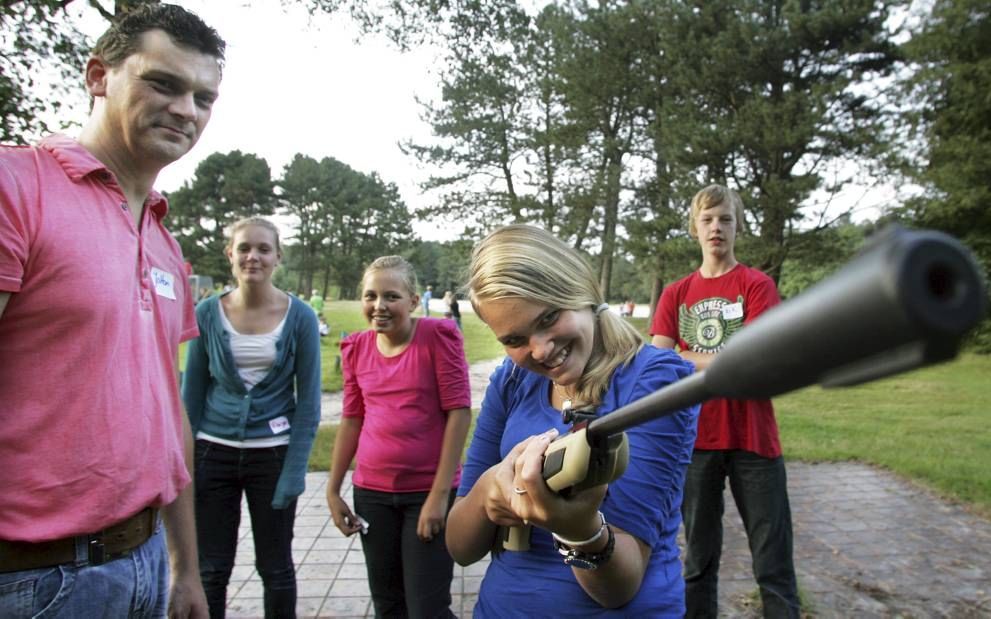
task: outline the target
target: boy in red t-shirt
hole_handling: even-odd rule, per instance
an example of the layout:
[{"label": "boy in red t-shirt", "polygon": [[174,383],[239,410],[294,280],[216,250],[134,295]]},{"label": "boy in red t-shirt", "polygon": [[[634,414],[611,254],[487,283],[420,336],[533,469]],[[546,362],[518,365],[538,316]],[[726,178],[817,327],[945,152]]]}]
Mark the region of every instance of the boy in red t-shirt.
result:
[{"label": "boy in red t-shirt", "polygon": [[[685,581],[687,617],[717,617],[718,608],[717,586],[722,540],[723,491],[726,477],[747,532],[753,560],[753,570],[760,589],[765,617],[798,617],[800,608],[792,557],[793,538],[785,469],[771,400],[736,400],[719,398],[703,403],[692,461],[688,469],[682,511],[686,535]],[[775,284],[768,276],[735,260],[734,241],[743,224],[743,202],[737,192],[719,185],[711,185],[698,192],[692,200],[688,232],[700,242],[703,258],[701,268],[664,289],[651,327],[652,343],[660,348],[675,348],[700,371],[705,369],[735,332],[780,301]]]}]

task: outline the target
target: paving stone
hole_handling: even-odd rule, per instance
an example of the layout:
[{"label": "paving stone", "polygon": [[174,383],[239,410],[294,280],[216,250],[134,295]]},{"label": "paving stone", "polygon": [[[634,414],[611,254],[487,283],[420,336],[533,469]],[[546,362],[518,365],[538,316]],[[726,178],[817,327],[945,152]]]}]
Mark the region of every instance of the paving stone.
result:
[{"label": "paving stone", "polygon": [[[819,618],[958,617],[991,617],[991,523],[888,472],[858,463],[787,463],[795,534],[795,563],[800,586],[810,605],[806,615]],[[294,551],[299,587],[299,617],[373,617],[364,558],[358,537],[344,537],[332,524],[324,497],[326,473],[308,474],[307,490],[297,503],[297,539],[301,548]],[[724,525],[724,548],[720,573],[720,617],[759,617],[759,596],[752,576],[750,554],[735,505],[727,489]],[[263,616],[261,581],[254,569],[254,556],[245,504],[235,569],[228,593],[228,617],[242,618]],[[466,567],[455,566],[455,579],[452,585],[452,611],[462,618],[471,618],[481,580],[488,565],[487,559]],[[351,498],[350,477],[344,484],[344,496]]]},{"label": "paving stone", "polygon": [[325,599],[324,603],[319,612],[319,617],[363,617],[367,616],[371,609],[371,603],[370,596],[359,597],[329,597]]},{"label": "paving stone", "polygon": [[337,578],[331,587],[329,595],[336,597],[345,597],[370,596],[367,579],[343,579]]}]

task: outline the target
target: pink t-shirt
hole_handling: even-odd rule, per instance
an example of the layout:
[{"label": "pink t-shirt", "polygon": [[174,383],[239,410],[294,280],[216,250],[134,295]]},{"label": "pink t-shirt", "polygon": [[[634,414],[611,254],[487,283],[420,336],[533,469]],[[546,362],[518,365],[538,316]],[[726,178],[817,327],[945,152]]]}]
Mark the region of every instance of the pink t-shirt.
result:
[{"label": "pink t-shirt", "polygon": [[[394,357],[385,357],[377,349],[375,332],[371,330],[353,334],[341,342],[344,382],[343,417],[363,417],[353,480],[355,485],[367,489],[388,492],[417,492],[430,490],[439,461],[447,419],[446,411],[470,407],[471,401],[467,367],[461,334],[453,321],[420,317],[417,321],[412,341],[402,353]],[[455,488],[460,481],[460,465],[451,481]]]},{"label": "pink t-shirt", "polygon": [[147,199],[140,234],[113,174],[78,143],[63,136],[51,136],[36,147],[0,147],[0,291],[12,292],[0,323],[0,471],[0,539],[40,541],[100,530],[145,508],[170,503],[190,480],[184,461],[181,406],[177,385],[177,349],[180,342],[198,335],[181,249],[161,223],[168,210],[165,199],[155,191]]}]

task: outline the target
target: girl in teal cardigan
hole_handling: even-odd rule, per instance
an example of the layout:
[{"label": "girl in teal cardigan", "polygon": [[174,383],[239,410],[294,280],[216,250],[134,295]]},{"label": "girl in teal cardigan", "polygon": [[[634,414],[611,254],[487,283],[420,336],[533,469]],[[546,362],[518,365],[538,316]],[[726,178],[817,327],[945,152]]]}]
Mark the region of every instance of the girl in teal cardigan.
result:
[{"label": "girl in teal cardigan", "polygon": [[255,545],[256,567],[264,584],[265,616],[295,617],[296,585],[291,549],[296,500],[303,490],[308,458],[320,419],[320,347],[316,315],[302,301],[275,288],[270,278],[281,258],[277,227],[262,218],[252,218],[235,223],[227,251],[238,287],[228,293],[202,301],[196,308],[200,336],[189,344],[183,384],[183,398],[196,440],[195,479],[200,571],[212,618],[224,616],[226,589],[234,563],[242,495],[247,498]]}]

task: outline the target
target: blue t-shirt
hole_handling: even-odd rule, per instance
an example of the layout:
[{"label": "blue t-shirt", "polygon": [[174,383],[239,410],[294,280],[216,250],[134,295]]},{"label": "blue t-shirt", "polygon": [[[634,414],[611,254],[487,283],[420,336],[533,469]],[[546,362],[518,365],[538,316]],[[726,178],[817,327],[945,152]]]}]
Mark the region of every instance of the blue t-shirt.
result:
[{"label": "blue t-shirt", "polygon": [[[680,513],[686,468],[690,461],[695,438],[699,407],[695,406],[627,430],[630,450],[629,466],[623,476],[611,483],[601,509],[607,521],[635,536],[653,549],[640,590],[630,603],[616,610],[604,609],[585,593],[558,552],[548,531],[533,526],[529,552],[495,552],[482,582],[474,617],[607,616],[683,616],[685,611],[682,572],[676,539],[681,519]],[[458,495],[464,496],[487,469],[499,461],[520,441],[554,427],[563,433],[569,429],[549,402],[550,381],[545,377],[516,367],[507,358],[491,377],[462,474]],[[603,415],[693,373],[693,367],[672,351],[646,345],[629,364],[616,370],[596,414]]]}]

